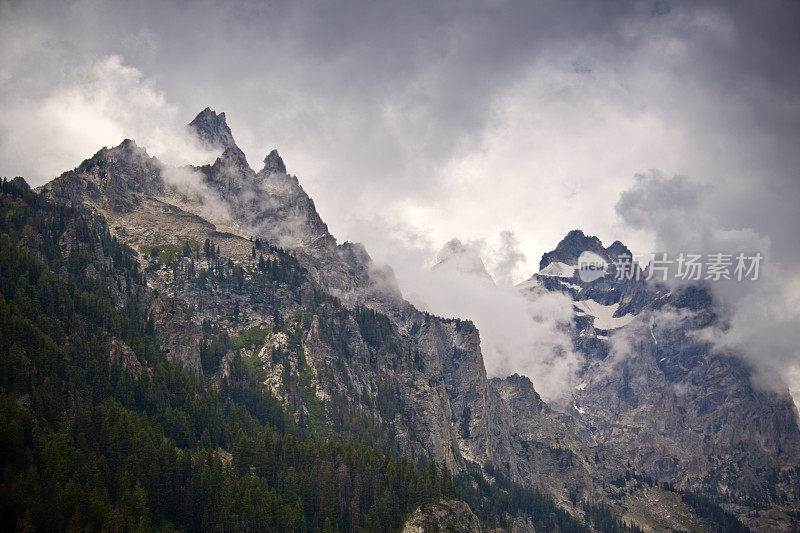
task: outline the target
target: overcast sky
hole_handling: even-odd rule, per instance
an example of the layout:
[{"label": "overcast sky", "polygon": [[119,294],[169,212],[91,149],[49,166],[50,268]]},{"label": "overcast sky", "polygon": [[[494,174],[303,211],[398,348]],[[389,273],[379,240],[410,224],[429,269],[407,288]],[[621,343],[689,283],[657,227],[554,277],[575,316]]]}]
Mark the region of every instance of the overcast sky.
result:
[{"label": "overcast sky", "polygon": [[255,170],[273,146],[315,201],[321,215],[339,240],[363,241],[374,256],[402,270],[403,257],[433,257],[439,247],[454,236],[481,249],[488,267],[499,278],[522,281],[537,269],[539,258],[574,227],[598,236],[607,244],[619,238],[638,251],[757,246],[769,254],[772,275],[779,274],[786,309],[800,306],[800,2],[543,1],[341,2],[87,2],[0,2],[0,176],[24,175],[33,185],[42,184],[96,152],[129,136],[169,162],[203,162],[179,140],[180,127],[206,106],[225,112],[235,137]]},{"label": "overcast sky", "polygon": [[621,192],[634,185],[634,174],[657,168],[667,175],[680,174],[714,188],[710,208],[726,227],[751,227],[781,243],[787,258],[798,255],[800,219],[800,7],[797,2],[466,2],[314,2],[300,3],[90,2],[3,2],[0,14],[0,174],[21,174],[37,185],[72,167],[101,147],[132,137],[160,156],[150,124],[158,118],[161,129],[188,122],[205,105],[226,113],[236,138],[255,168],[271,148],[276,146],[314,199],[337,239],[365,241],[380,256],[380,236],[390,230],[406,239],[424,239],[436,247],[455,237],[499,246],[501,231],[513,230],[528,261],[516,274],[517,279],[533,271],[542,252],[551,249],[569,229],[579,227],[610,242],[618,238],[649,252],[653,237],[625,226],[613,208]]}]

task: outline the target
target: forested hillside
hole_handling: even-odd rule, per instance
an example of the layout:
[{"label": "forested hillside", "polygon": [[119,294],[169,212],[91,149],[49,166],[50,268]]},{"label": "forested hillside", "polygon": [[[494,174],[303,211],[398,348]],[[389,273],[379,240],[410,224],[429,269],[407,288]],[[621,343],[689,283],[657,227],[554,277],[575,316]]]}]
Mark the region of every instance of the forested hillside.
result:
[{"label": "forested hillside", "polygon": [[[5,531],[28,526],[46,530],[63,530],[73,527],[99,529],[274,530],[322,531],[399,528],[405,515],[422,502],[455,494],[450,473],[429,460],[416,464],[384,448],[371,447],[345,438],[321,438],[297,425],[263,387],[257,358],[238,355],[227,377],[218,385],[168,361],[160,350],[145,306],[144,274],[135,259],[135,252],[110,236],[102,221],[86,211],[43,201],[23,187],[4,181],[0,222],[0,385],[0,471],[0,520]],[[233,344],[247,339],[226,339]],[[61,255],[66,242],[69,254]]]}]

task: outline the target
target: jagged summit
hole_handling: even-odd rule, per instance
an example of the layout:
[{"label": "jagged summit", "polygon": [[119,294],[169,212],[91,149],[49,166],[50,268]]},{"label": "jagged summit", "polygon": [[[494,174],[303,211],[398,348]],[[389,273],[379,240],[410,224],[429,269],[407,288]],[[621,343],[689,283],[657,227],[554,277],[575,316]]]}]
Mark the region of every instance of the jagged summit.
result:
[{"label": "jagged summit", "polygon": [[582,230],[576,229],[569,232],[553,251],[543,254],[540,264],[540,272],[549,266],[553,269],[566,266],[575,266],[581,254],[587,251],[595,253],[610,263],[614,263],[621,256],[632,256],[632,252],[621,241],[617,240],[608,247],[604,247],[599,238],[595,236],[587,236]]},{"label": "jagged summit", "polygon": [[125,211],[130,210],[138,201],[136,196],[144,194],[152,196],[161,194],[165,188],[161,174],[161,165],[155,157],[149,156],[145,149],[138,146],[132,139],[125,139],[118,145],[111,148],[104,147],[91,157],[83,161],[76,169],[66,172],[40,189],[44,195],[63,199],[75,203],[89,201],[95,205]]},{"label": "jagged summit", "polygon": [[[116,148],[124,149],[129,150],[136,150],[139,148],[135,141],[129,138],[125,138]],[[146,150],[143,147],[142,150]]]},{"label": "jagged summit", "polygon": [[613,260],[621,256],[628,256],[632,257],[632,253],[628,247],[624,245],[621,241],[617,240],[605,249],[610,256]]},{"label": "jagged summit", "polygon": [[[225,112],[218,113],[206,106],[188,125],[190,129],[208,149],[223,150],[222,154],[216,164],[224,164],[231,161],[237,166],[244,166],[249,168],[244,154],[235,142],[232,132],[226,121]],[[264,159],[264,168],[259,172],[263,174],[286,174],[286,167],[277,150],[273,148]]]},{"label": "jagged summit", "polygon": [[486,269],[481,257],[475,249],[465,245],[459,239],[452,239],[441,249],[437,257],[437,263],[433,268],[437,270],[444,270],[453,271],[460,274],[475,276],[490,283],[494,283],[493,279]]},{"label": "jagged summit", "polygon": [[590,251],[601,254],[605,251],[599,238],[595,236],[586,236],[582,230],[576,229],[569,232],[553,251],[544,254],[540,262],[540,271],[555,261],[569,265],[575,265],[580,254],[586,251]]},{"label": "jagged summit", "polygon": [[106,170],[105,174],[110,178],[109,170],[125,170],[136,173],[140,171],[151,172],[159,166],[156,158],[149,155],[144,147],[139,147],[134,140],[126,138],[118,145],[111,148],[103,147],[90,158],[83,161],[76,170],[81,171],[85,171],[94,168],[100,167]]},{"label": "jagged summit", "polygon": [[286,167],[277,150],[273,148],[264,159],[264,167],[261,172],[269,174],[278,173],[286,174],[287,172]]},{"label": "jagged summit", "polygon": [[189,123],[189,127],[208,148],[215,149],[238,149],[229,127],[227,124],[224,112],[218,114],[207,106]]}]

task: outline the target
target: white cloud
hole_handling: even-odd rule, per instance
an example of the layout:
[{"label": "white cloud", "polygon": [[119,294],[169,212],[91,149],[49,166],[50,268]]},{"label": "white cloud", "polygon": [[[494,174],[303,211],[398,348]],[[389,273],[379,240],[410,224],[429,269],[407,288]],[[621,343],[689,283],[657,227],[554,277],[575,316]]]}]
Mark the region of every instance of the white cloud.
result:
[{"label": "white cloud", "polygon": [[[440,316],[461,318],[473,321],[480,331],[482,352],[488,375],[504,377],[516,372],[528,376],[539,393],[548,401],[558,404],[566,399],[583,358],[573,350],[571,336],[565,330],[574,316],[571,299],[563,294],[543,292],[532,299],[525,298],[515,287],[508,285],[496,285],[475,274],[473,269],[442,268],[430,269],[436,253],[427,237],[397,232],[393,238],[384,240],[390,244],[371,251],[378,263],[390,263],[405,298],[419,308]],[[513,248],[513,240],[509,234],[500,236],[500,263],[508,263],[509,247]],[[462,245],[477,254],[477,247],[485,254],[493,249],[479,242]],[[385,229],[373,226],[374,231],[385,233]]]},{"label": "white cloud", "polygon": [[5,163],[36,183],[72,168],[104,146],[115,146],[126,138],[131,138],[167,164],[206,163],[216,156],[201,148],[186,131],[184,117],[179,115],[176,107],[168,103],[164,94],[156,89],[137,69],[126,65],[121,57],[112,55],[67,70],[60,76],[38,80],[46,89],[31,95],[15,86],[13,77],[2,84],[12,98],[0,100],[0,128],[4,133],[0,141],[0,152]]},{"label": "white cloud", "polygon": [[674,259],[680,252],[725,253],[761,253],[764,257],[757,280],[737,280],[709,282],[723,318],[719,323],[701,332],[700,337],[712,342],[716,350],[742,357],[755,369],[754,384],[779,390],[791,389],[796,402],[800,405],[800,386],[796,380],[800,367],[800,277],[796,264],[782,262],[780,255],[773,252],[771,238],[761,235],[753,228],[727,228],[719,220],[709,200],[716,192],[714,187],[702,185],[684,176],[668,177],[656,170],[638,176],[635,185],[622,194],[616,208],[621,218],[635,229],[652,234],[656,249]]}]

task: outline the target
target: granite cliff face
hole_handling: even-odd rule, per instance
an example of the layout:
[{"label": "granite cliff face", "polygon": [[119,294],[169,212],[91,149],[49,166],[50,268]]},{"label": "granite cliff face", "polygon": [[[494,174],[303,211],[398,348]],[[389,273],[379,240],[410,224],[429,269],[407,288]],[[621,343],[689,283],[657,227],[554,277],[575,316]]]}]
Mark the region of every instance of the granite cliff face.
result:
[{"label": "granite cliff face", "polygon": [[[469,321],[445,320],[419,311],[402,298],[390,269],[376,267],[362,245],[335,242],[312,202],[274,149],[266,156],[262,170],[254,172],[235,143],[223,115],[206,108],[190,125],[203,143],[222,152],[213,164],[179,169],[165,167],[130,140],[99,153],[40,189],[44,196],[88,206],[104,217],[115,236],[137,249],[146,273],[155,328],[172,358],[210,376],[229,373],[232,354],[210,351],[214,335],[257,332],[255,349],[266,370],[265,383],[301,422],[323,426],[338,420],[363,420],[382,428],[388,440],[412,458],[432,457],[457,472],[476,472],[489,481],[499,477],[544,490],[573,515],[583,517],[582,501],[605,502],[617,516],[657,530],[693,527],[702,521],[671,491],[643,482],[645,472],[659,480],[686,481],[709,470],[709,463],[684,461],[687,442],[722,466],[729,456],[712,454],[744,443],[738,457],[748,457],[757,442],[767,447],[749,467],[757,483],[773,452],[791,460],[798,440],[790,432],[776,440],[766,432],[788,422],[786,406],[747,388],[730,400],[703,389],[678,398],[673,385],[689,386],[714,374],[721,389],[729,386],[730,372],[687,348],[681,358],[665,364],[650,353],[629,359],[622,374],[605,371],[608,327],[635,315],[635,324],[648,326],[648,314],[684,298],[638,282],[614,283],[605,278],[590,285],[543,273],[548,266],[569,264],[586,245],[607,257],[625,248],[619,243],[603,249],[598,239],[576,234],[543,261],[543,270],[525,290],[570,290],[576,301],[575,342],[587,355],[586,386],[575,392],[575,413],[559,413],[543,402],[525,376],[487,379],[477,328]],[[733,432],[708,413],[736,415],[734,408],[750,414],[751,426]],[[653,335],[661,351],[686,341],[666,328]],[[594,317],[592,302],[616,309],[610,316]],[[731,487],[738,471],[720,470]],[[768,412],[772,421],[756,429],[755,421]],[[662,411],[678,416],[666,424]],[[686,430],[680,424],[702,424]]]}]

